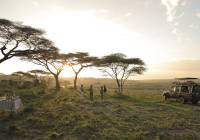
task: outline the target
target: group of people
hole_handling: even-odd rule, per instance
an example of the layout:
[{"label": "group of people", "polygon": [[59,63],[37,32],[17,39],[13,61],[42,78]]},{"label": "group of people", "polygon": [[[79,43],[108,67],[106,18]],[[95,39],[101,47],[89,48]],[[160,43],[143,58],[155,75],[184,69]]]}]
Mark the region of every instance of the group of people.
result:
[{"label": "group of people", "polygon": [[[104,97],[107,93],[107,89],[106,85],[104,85],[100,87],[100,92],[99,90],[100,93],[101,99],[103,102]],[[89,88],[89,90],[90,100],[93,101],[94,97],[94,89],[92,83]],[[82,97],[84,93],[84,87],[82,83],[80,87],[80,93]]]}]

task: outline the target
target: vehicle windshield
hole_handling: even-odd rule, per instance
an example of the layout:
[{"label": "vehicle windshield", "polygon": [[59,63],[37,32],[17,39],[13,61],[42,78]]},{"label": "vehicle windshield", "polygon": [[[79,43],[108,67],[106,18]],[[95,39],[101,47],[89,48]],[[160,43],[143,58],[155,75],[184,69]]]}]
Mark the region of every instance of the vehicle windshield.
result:
[{"label": "vehicle windshield", "polygon": [[197,85],[193,87],[193,92],[200,92],[200,85]]},{"label": "vehicle windshield", "polygon": [[187,86],[182,86],[181,88],[181,92],[189,92],[189,90]]}]

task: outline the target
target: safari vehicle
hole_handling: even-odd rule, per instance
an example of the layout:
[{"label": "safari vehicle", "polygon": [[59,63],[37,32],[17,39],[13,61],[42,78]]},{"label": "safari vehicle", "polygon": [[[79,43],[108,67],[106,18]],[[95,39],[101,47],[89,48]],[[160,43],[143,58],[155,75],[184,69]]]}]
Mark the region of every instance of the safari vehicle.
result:
[{"label": "safari vehicle", "polygon": [[165,97],[165,100],[167,100],[171,98],[173,98],[182,103],[191,102],[194,104],[197,104],[200,99],[200,86],[199,79],[197,78],[177,78],[172,84],[172,88],[169,90],[163,92],[163,96]]}]

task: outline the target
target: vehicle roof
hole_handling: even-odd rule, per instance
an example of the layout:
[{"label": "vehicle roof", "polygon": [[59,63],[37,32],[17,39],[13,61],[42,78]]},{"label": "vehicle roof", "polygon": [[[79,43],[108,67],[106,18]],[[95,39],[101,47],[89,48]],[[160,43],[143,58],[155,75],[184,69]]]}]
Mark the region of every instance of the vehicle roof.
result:
[{"label": "vehicle roof", "polygon": [[200,86],[200,79],[198,78],[189,77],[186,77],[182,78],[175,78],[175,81],[171,84],[175,85],[184,86],[191,86],[199,84]]},{"label": "vehicle roof", "polygon": [[186,77],[184,78],[175,78],[175,80],[196,80],[200,78],[198,78]]},{"label": "vehicle roof", "polygon": [[184,82],[182,83],[176,82],[171,83],[175,86],[191,86],[200,85],[199,83],[191,82]]}]

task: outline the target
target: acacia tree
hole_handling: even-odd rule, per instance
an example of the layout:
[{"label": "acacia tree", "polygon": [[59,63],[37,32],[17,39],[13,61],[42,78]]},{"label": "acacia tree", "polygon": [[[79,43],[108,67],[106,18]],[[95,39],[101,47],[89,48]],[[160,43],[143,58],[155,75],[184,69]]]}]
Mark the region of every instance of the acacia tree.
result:
[{"label": "acacia tree", "polygon": [[63,61],[63,57],[62,55],[58,53],[58,48],[54,47],[54,46],[53,42],[49,41],[48,39],[42,38],[36,38],[36,40],[31,44],[37,46],[40,48],[38,52],[39,53],[31,53],[26,55],[21,58],[22,60],[26,60],[31,62],[35,64],[43,66],[48,71],[52,74],[55,79],[56,86],[56,90],[58,90],[60,89],[59,76],[62,71],[63,71],[64,67]]},{"label": "acacia tree", "polygon": [[95,61],[97,60],[97,57],[88,56],[90,55],[87,53],[81,52],[77,52],[75,53],[69,53],[65,55],[67,66],[71,67],[71,68],[73,71],[75,75],[74,80],[74,89],[77,89],[77,86],[78,76],[83,69],[89,67],[93,66]]},{"label": "acacia tree", "polygon": [[30,46],[30,44],[34,38],[39,37],[41,37],[44,33],[42,30],[36,29],[29,26],[23,25],[21,23],[15,22],[8,20],[4,19],[0,19],[0,63],[1,63],[15,56],[24,55],[25,55],[28,53],[35,53],[35,47],[38,47],[36,46]]},{"label": "acacia tree", "polygon": [[143,74],[143,73],[145,70],[145,64],[141,59],[137,58],[126,58],[126,55],[120,53],[116,53],[114,54],[113,54],[105,56],[97,61],[96,65],[99,67],[101,67],[100,70],[104,72],[103,73],[109,76],[114,79],[115,79],[118,89],[119,94],[120,93],[123,93],[123,87],[126,81],[130,76],[134,76],[136,74]]}]

